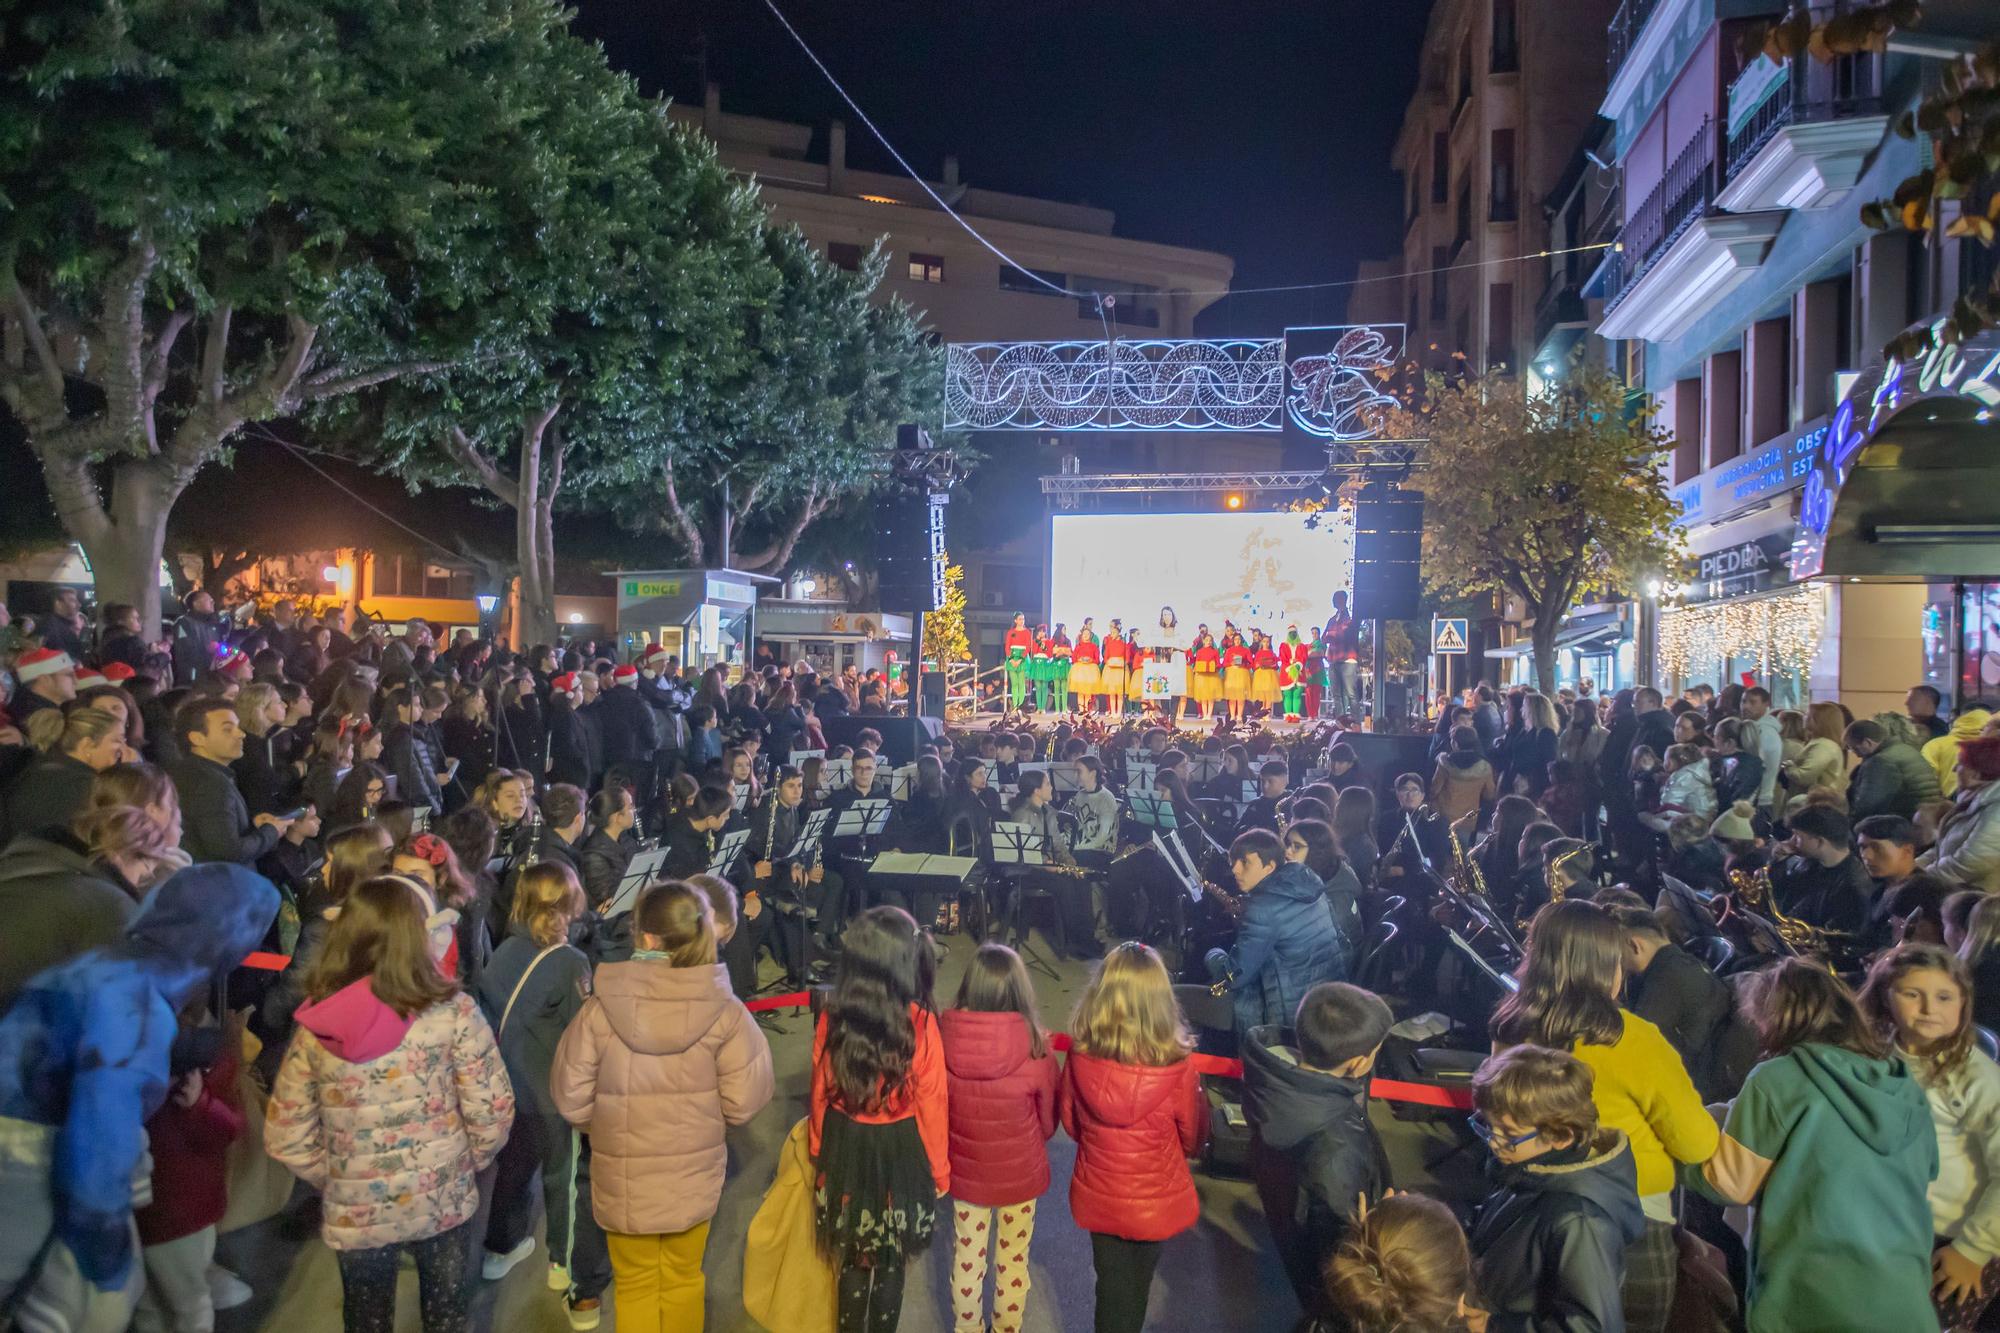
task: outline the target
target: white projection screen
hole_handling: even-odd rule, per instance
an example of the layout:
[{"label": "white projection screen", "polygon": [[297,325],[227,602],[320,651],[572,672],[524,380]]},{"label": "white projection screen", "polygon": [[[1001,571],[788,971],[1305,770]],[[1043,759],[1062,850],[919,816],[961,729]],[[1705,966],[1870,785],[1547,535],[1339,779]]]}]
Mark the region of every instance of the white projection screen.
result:
[{"label": "white projection screen", "polygon": [[1053,623],[1064,624],[1073,639],[1084,617],[1094,617],[1100,636],[1114,617],[1140,630],[1142,642],[1155,637],[1162,605],[1173,606],[1184,643],[1204,621],[1219,636],[1225,619],[1245,629],[1264,629],[1281,640],[1287,625],[1297,623],[1303,633],[1326,622],[1335,590],[1351,590],[1354,564],[1354,530],[1351,510],[1330,510],[1315,516],[1293,512],[1236,512],[1185,514],[1061,515],[1052,517],[1051,597]]}]

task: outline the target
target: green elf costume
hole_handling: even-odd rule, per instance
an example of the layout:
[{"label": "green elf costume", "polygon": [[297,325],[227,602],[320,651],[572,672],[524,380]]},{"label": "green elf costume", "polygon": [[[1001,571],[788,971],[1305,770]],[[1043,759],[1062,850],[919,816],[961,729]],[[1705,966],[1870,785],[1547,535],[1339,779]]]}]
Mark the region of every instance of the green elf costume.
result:
[{"label": "green elf costume", "polygon": [[1027,628],[1024,613],[1015,613],[1013,625],[1007,632],[1003,642],[1008,711],[1020,711],[1025,704],[1030,658],[1034,643],[1034,634]]},{"label": "green elf costume", "polygon": [[1035,626],[1034,643],[1030,656],[1029,679],[1034,689],[1036,709],[1038,713],[1048,713],[1050,690],[1053,679],[1054,662],[1046,624]]},{"label": "green elf costume", "polygon": [[1058,713],[1070,711],[1069,677],[1072,664],[1072,645],[1063,625],[1057,624],[1046,645],[1050,654],[1049,681],[1051,688],[1053,710]]}]

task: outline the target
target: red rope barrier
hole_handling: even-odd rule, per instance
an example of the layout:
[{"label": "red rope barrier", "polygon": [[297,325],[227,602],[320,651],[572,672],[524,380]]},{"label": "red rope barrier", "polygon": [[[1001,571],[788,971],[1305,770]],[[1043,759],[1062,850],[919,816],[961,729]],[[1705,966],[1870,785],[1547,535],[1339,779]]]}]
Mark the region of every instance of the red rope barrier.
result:
[{"label": "red rope barrier", "polygon": [[[1402,1102],[1444,1109],[1470,1111],[1473,1105],[1469,1087],[1465,1089],[1376,1078],[1371,1082],[1370,1095],[1377,1100]],[[1244,1077],[1242,1060],[1195,1053],[1189,1057],[1199,1073],[1240,1080]],[[745,1001],[745,1008],[752,1012],[807,1008],[810,1004],[810,992],[794,991]],[[254,951],[243,960],[243,966],[270,971],[281,971],[291,962],[287,956]],[[1070,1051],[1072,1042],[1067,1033],[1050,1034],[1051,1047],[1060,1052]]]}]

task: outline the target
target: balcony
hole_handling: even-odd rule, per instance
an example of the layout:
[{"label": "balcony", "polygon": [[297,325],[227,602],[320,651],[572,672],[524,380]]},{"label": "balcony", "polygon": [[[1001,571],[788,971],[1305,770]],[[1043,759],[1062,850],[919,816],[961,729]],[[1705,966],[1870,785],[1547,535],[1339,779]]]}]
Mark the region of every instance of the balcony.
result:
[{"label": "balcony", "polygon": [[1854,186],[1889,126],[1881,94],[1881,57],[1871,54],[1845,56],[1829,64],[1799,58],[1777,67],[1767,59],[1754,60],[1728,92],[1733,127],[1727,150],[1727,184],[1716,200],[1725,209],[1738,212],[1765,209],[1814,209],[1831,205]]},{"label": "balcony", "polygon": [[1567,271],[1554,273],[1538,300],[1534,313],[1533,344],[1538,350],[1547,346],[1551,334],[1559,329],[1584,327],[1588,325],[1588,309],[1581,292],[1581,283],[1577,274]]},{"label": "balcony", "polygon": [[1607,59],[1607,79],[1615,78],[1636,43],[1646,24],[1660,4],[1660,0],[1624,0],[1608,28]]},{"label": "balcony", "polygon": [[1605,316],[1598,333],[1605,338],[1662,341],[1677,337],[1760,265],[1786,214],[1781,211],[1729,214],[1716,212],[1720,180],[1717,126],[1707,121],[1619,232],[1620,249],[1610,254],[1604,269]]}]

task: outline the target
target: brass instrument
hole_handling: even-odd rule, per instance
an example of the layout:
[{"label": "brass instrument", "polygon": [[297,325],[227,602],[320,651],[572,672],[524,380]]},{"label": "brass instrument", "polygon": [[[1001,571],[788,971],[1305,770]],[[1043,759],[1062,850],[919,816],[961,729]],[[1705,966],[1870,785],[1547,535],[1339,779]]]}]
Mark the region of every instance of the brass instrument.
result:
[{"label": "brass instrument", "polygon": [[1823,928],[1785,914],[1775,901],[1768,866],[1750,872],[1738,870],[1729,872],[1727,878],[1736,902],[1744,909],[1769,918],[1785,944],[1801,954],[1809,954],[1822,961],[1826,961],[1834,946],[1855,939],[1851,933]]},{"label": "brass instrument", "polygon": [[1459,892],[1476,894],[1482,898],[1487,897],[1487,889],[1477,862],[1468,856],[1454,827],[1447,822],[1446,828],[1452,851],[1454,864],[1453,875],[1462,887]]}]

